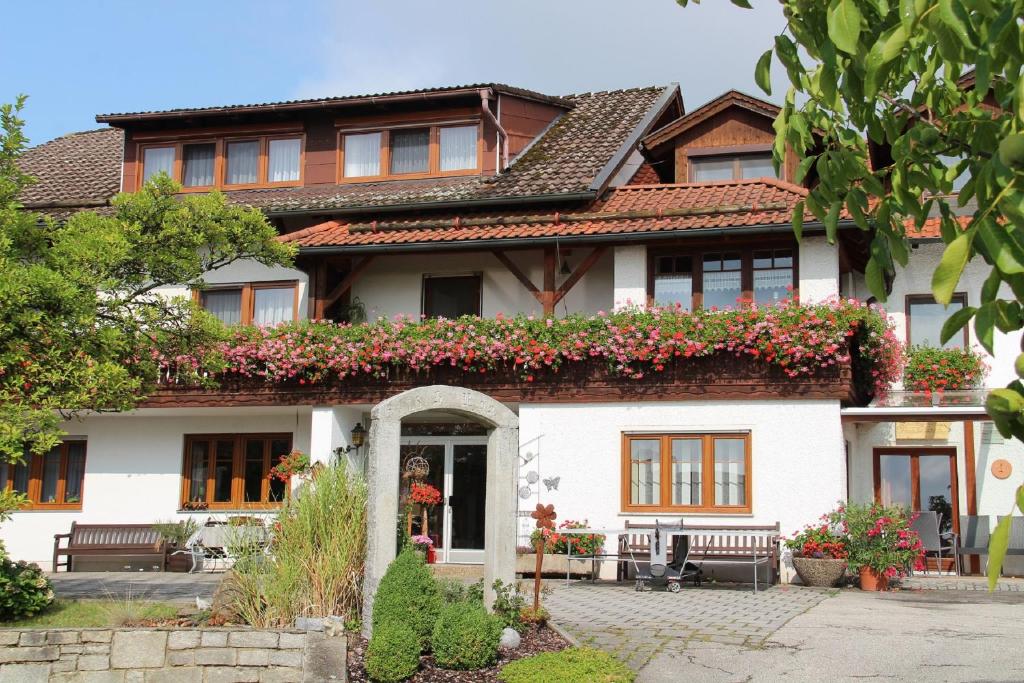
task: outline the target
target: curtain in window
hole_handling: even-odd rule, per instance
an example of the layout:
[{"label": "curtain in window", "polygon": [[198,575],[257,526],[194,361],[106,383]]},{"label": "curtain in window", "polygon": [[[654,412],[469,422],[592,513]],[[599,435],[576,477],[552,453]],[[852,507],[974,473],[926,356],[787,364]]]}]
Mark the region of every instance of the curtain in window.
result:
[{"label": "curtain in window", "polygon": [[42,480],[40,496],[40,502],[45,503],[53,503],[57,502],[57,487],[60,474],[61,447],[58,445],[43,456],[43,465]]},{"label": "curtain in window", "polygon": [[380,175],[380,155],[381,133],[347,134],[344,141],[344,177],[372,177]]},{"label": "curtain in window", "polygon": [[705,272],[703,278],[703,305],[705,309],[709,309],[713,306],[722,309],[726,307],[736,307],[738,298],[742,295],[741,280],[741,273],[737,271],[727,271],[725,272]]},{"label": "curtain in window", "polygon": [[188,501],[205,501],[206,499],[209,442],[197,441],[192,444],[191,455],[191,465],[189,475],[190,481],[188,497]]},{"label": "curtain in window", "polygon": [[12,488],[14,492],[28,494],[29,472],[28,458],[26,458],[26,463],[13,465],[14,468]]},{"label": "curtain in window", "polygon": [[216,290],[203,292],[201,298],[203,308],[227,325],[237,324],[241,322],[241,290]]},{"label": "curtain in window", "polygon": [[391,174],[422,173],[428,171],[429,143],[429,130],[409,130],[405,131],[393,131],[390,136],[391,140]]},{"label": "curtain in window", "polygon": [[682,311],[689,311],[692,303],[692,275],[655,275],[654,290],[655,303],[660,306],[672,306],[679,305]]},{"label": "curtain in window", "polygon": [[174,172],[175,148],[171,147],[145,148],[143,163],[143,182],[149,181],[156,174],[162,172],[173,178]]},{"label": "curtain in window", "polygon": [[779,268],[770,270],[755,270],[753,275],[754,301],[759,304],[773,303],[787,298],[790,293],[788,288],[792,286],[793,274],[791,268]]},{"label": "curtain in window", "polygon": [[254,302],[253,323],[260,325],[272,325],[293,320],[293,310],[295,291],[293,286],[285,288],[262,288],[254,289]]},{"label": "curtain in window", "polygon": [[211,143],[209,144],[184,145],[183,160],[183,177],[182,184],[186,187],[202,187],[214,185],[214,161],[217,147]]},{"label": "curtain in window", "polygon": [[440,128],[440,168],[442,172],[477,168],[477,126],[463,126],[461,127]]},{"label": "curtain in window", "polygon": [[714,443],[715,492],[715,505],[742,505],[746,503],[745,494],[745,443],[744,439],[728,438],[715,438]]},{"label": "curtain in window", "polygon": [[232,503],[232,490],[234,474],[234,441],[229,441],[215,441],[214,481],[213,502],[224,503]]},{"label": "curtain in window", "polygon": [[713,157],[711,158],[701,158],[697,157],[688,159],[691,166],[691,177],[694,182],[703,182],[721,180],[733,180],[734,170],[733,158],[728,158],[722,159]]},{"label": "curtain in window", "polygon": [[264,469],[264,449],[265,441],[261,439],[246,440],[245,449],[245,457],[243,474],[244,484],[243,488],[244,502],[262,502],[262,487],[265,476]]},{"label": "curtain in window", "polygon": [[660,504],[660,440],[643,440],[637,439],[630,442],[631,454],[631,505]]},{"label": "curtain in window", "polygon": [[77,503],[82,501],[82,487],[86,456],[86,444],[79,442],[72,442],[67,444],[67,458],[65,492],[64,503]]},{"label": "curtain in window", "polygon": [[672,439],[672,505],[701,505],[701,497],[702,441],[698,439]]},{"label": "curtain in window", "polygon": [[258,179],[259,141],[244,141],[242,142],[231,142],[227,144],[227,165],[226,184],[255,184]]},{"label": "curtain in window", "polygon": [[269,182],[282,182],[295,181],[300,178],[300,149],[301,141],[297,139],[279,139],[277,140],[270,140],[269,145],[268,178]]}]

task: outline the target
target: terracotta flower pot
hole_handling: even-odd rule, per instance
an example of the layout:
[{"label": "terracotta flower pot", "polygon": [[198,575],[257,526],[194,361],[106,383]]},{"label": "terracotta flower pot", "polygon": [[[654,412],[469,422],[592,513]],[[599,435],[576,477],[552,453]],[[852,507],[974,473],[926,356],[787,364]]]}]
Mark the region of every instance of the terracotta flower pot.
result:
[{"label": "terracotta flower pot", "polygon": [[870,591],[884,591],[888,590],[889,578],[883,573],[878,572],[870,567],[862,566],[859,571],[860,583],[861,590]]},{"label": "terracotta flower pot", "polygon": [[805,586],[820,587],[835,587],[843,578],[847,568],[847,561],[843,559],[793,557],[792,561],[796,572]]}]

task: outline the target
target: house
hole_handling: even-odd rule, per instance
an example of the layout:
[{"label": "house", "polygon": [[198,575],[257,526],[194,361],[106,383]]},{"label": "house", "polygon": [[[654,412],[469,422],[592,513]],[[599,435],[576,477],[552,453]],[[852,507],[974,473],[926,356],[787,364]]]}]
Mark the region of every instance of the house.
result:
[{"label": "house", "polygon": [[[788,158],[777,178],[770,157],[776,106],[734,90],[688,112],[677,84],[555,97],[498,83],[372,95],[97,116],[107,128],[64,137],[28,151],[23,167],[43,180],[24,196],[26,206],[56,215],[106,205],[115,191],[133,191],[156,172],[168,172],[188,193],[222,189],[232,201],[259,207],[300,254],[293,269],[238,262],[210,274],[197,301],[226,323],[273,325],[307,318],[341,320],[368,318],[592,314],[652,303],[689,309],[736,306],[738,297],[769,305],[797,293],[803,304],[869,296],[863,274],[868,242],[851,221],[843,221],[835,245],[810,217],[798,244],[789,226],[793,208],[805,193]],[[368,574],[370,593],[394,550],[401,468],[411,456],[423,457],[445,501],[427,519],[443,562],[485,564],[489,576],[508,576],[513,549],[529,532],[528,512],[539,502],[554,504],[561,519],[586,519],[593,527],[620,528],[626,520],[685,518],[691,524],[781,524],[784,534],[815,520],[839,499],[872,500],[943,510],[954,529],[961,514],[1004,514],[1024,472],[1021,445],[1001,438],[984,416],[980,392],[929,398],[897,390],[870,405],[854,390],[849,363],[797,378],[770,371],[762,362],[728,359],[699,373],[669,372],[628,379],[604,375],[478,378],[452,371],[323,383],[231,381],[216,389],[165,383],[129,414],[91,415],[66,424],[67,440],[50,454],[1,469],[0,484],[28,492],[33,504],[3,527],[3,540],[13,556],[49,565],[53,536],[76,522],[135,522],[272,512],[287,492],[266,479],[276,459],[296,448],[323,462],[341,454],[366,467],[373,487]],[[887,309],[900,341],[936,346],[941,321],[957,307],[975,303],[985,274],[982,264],[969,264],[955,305],[945,310],[929,298],[931,273],[943,248],[933,225],[914,235],[911,262],[893,279]],[[999,335],[986,384],[999,387],[1011,380],[1020,337]],[[352,444],[354,426],[370,427],[367,445]],[[949,343],[974,348],[973,330]]]}]

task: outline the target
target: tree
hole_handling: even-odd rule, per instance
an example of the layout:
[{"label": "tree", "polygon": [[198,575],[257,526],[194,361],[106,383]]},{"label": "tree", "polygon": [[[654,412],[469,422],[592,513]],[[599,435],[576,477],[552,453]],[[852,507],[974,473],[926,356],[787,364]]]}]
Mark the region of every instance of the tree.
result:
[{"label": "tree", "polygon": [[157,291],[168,284],[200,286],[205,273],[243,258],[269,265],[291,263],[293,249],[275,240],[277,233],[259,210],[229,205],[221,193],[177,196],[178,187],[166,176],[157,177],[137,193],[117,195],[109,212],[78,212],[62,223],[24,210],[17,197],[32,180],[20,170],[17,162],[26,145],[19,114],[25,98],[0,107],[0,460],[20,461],[27,449],[38,454],[48,450],[61,438],[60,421],[87,411],[116,411],[134,408],[158,378],[157,353],[172,354],[219,338],[222,326],[184,297],[166,298]]},{"label": "tree", "polygon": [[[813,171],[819,182],[794,212],[793,227],[799,239],[805,210],[824,224],[829,239],[834,242],[841,217],[846,215],[870,236],[870,255],[865,274],[871,293],[885,302],[887,281],[909,258],[907,230],[922,226],[928,217],[938,217],[945,251],[931,282],[936,301],[948,305],[969,259],[980,258],[991,268],[977,307],[967,307],[951,316],[941,334],[944,343],[973,319],[979,342],[992,354],[994,331],[1013,332],[1024,328],[1024,81],[1021,71],[1024,61],[1024,0],[781,0],[786,26],[755,65],[755,81],[771,95],[770,71],[774,56],[783,67],[790,85],[776,121],[775,164],[779,165],[788,146],[799,159],[796,181],[801,182]],[[988,395],[987,412],[1003,436],[1024,440],[1024,385],[1018,380]],[[993,532],[989,565],[990,585],[998,575],[1009,539],[1009,516]],[[1021,353],[1015,363],[1018,376],[1024,379],[1024,357]],[[1017,490],[1017,506],[1024,512],[1024,489]],[[954,180],[966,178],[963,188],[954,192]],[[748,0],[732,0],[733,4],[749,9]]]}]

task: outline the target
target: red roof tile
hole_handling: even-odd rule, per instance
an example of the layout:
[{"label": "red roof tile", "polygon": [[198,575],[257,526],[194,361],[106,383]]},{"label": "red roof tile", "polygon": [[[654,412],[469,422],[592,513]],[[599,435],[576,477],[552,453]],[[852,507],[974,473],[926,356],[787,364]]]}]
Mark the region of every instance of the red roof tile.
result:
[{"label": "red roof tile", "polygon": [[741,227],[790,224],[793,206],[807,193],[803,188],[772,178],[696,184],[622,186],[612,190],[607,197],[584,210],[562,214],[501,215],[479,216],[452,215],[426,220],[350,223],[332,220],[283,236],[281,240],[295,243],[302,248],[438,243],[594,235],[609,235],[705,229],[725,229]]}]

